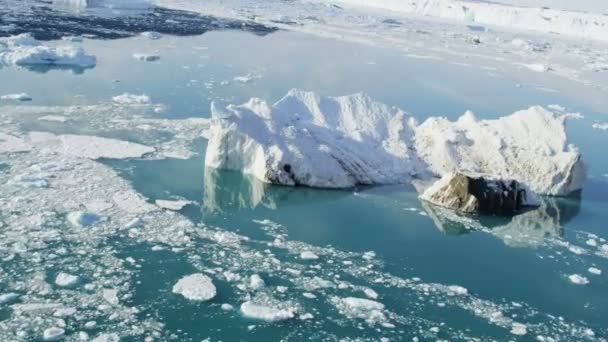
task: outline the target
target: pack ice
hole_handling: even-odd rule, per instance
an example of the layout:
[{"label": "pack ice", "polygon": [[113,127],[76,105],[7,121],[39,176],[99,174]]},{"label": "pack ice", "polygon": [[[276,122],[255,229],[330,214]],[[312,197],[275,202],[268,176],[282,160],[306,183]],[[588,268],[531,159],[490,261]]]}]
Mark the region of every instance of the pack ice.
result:
[{"label": "pack ice", "polygon": [[15,65],[49,65],[72,66],[86,68],[96,66],[96,57],[85,53],[84,49],[80,47],[72,45],[65,45],[54,47],[44,45],[35,39],[28,33],[18,35],[4,38],[0,38],[0,64]]},{"label": "pack ice", "polygon": [[553,113],[541,107],[533,107],[496,120],[479,120],[469,111],[454,123],[444,118],[429,118],[420,126],[410,114],[399,109],[376,102],[364,94],[336,97],[322,97],[311,92],[292,90],[274,105],[255,98],[244,104],[223,106],[213,103],[211,123],[205,163],[210,168],[237,170],[254,176],[264,182],[290,186],[298,185],[325,188],[349,188],[357,185],[398,184],[407,183],[415,179],[429,179],[453,172],[472,173],[516,180],[527,185],[536,193],[548,195],[565,195],[581,188],[585,177],[585,170],[579,150],[567,143],[564,116]]}]

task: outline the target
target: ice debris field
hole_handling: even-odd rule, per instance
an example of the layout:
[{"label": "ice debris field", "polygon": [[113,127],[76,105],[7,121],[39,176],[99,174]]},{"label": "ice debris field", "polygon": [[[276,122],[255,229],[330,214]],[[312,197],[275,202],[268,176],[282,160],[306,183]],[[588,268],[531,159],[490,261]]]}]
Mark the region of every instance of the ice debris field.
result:
[{"label": "ice debris field", "polygon": [[[605,224],[608,187],[608,165],[602,153],[606,144],[608,22],[599,7],[575,11],[568,5],[549,9],[525,2],[415,1],[208,1],[54,1],[48,5],[34,0],[22,2],[0,1],[0,297],[0,341],[199,341],[258,340],[385,341],[470,340],[606,341],[608,244]],[[519,181],[530,193],[531,209],[506,217],[463,214],[418,198],[425,190],[438,191],[444,184],[435,180],[458,172]],[[45,31],[35,16],[44,13],[61,25]],[[192,31],[202,17],[214,32]],[[75,18],[83,18],[78,32],[71,27]]]}]

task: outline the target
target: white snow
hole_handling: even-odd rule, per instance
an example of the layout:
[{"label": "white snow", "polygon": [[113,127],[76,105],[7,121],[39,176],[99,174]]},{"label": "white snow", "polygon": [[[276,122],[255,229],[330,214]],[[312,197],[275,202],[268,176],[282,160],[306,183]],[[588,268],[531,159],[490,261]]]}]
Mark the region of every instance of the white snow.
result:
[{"label": "white snow", "polygon": [[43,340],[46,341],[56,341],[62,338],[65,334],[65,330],[61,328],[57,327],[52,327],[44,330],[43,335]]},{"label": "white snow", "polygon": [[33,98],[26,93],[16,93],[14,94],[8,94],[0,96],[0,100],[17,101],[31,101],[32,99]]},{"label": "white snow", "polygon": [[217,293],[216,287],[208,276],[201,273],[195,273],[181,278],[172,288],[173,293],[182,295],[187,299],[197,301],[207,301],[215,297]]},{"label": "white snow", "polygon": [[115,95],[112,99],[115,103],[123,105],[135,105],[140,104],[138,105],[148,104],[151,102],[150,97],[144,94],[138,95],[126,93],[123,93],[123,94],[116,96]]},{"label": "white snow", "polygon": [[482,24],[505,27],[510,29],[562,34],[574,37],[608,41],[607,29],[608,25],[608,17],[601,14],[545,8],[522,7],[510,6],[493,2],[461,0],[413,0],[409,1],[395,0],[336,0],[337,2],[349,5],[373,7],[413,15],[417,15],[451,20],[466,24]]},{"label": "white snow", "polygon": [[240,310],[245,317],[262,320],[268,322],[276,322],[291,319],[295,317],[294,309],[289,307],[283,308],[276,307],[259,304],[256,304],[250,301],[242,303]]},{"label": "white snow", "polygon": [[212,168],[239,170],[264,182],[293,186],[298,185],[326,188],[347,188],[362,184],[396,184],[411,181],[413,176],[426,177],[430,174],[440,176],[453,172],[461,172],[515,180],[528,186],[536,193],[544,195],[564,195],[581,188],[585,177],[585,169],[579,151],[567,142],[565,130],[565,118],[540,107],[533,107],[496,120],[480,120],[470,111],[454,122],[433,116],[418,126],[413,118],[401,110],[381,104],[362,94],[340,97],[321,97],[313,93],[291,90],[283,99],[271,106],[264,101],[255,98],[242,105],[230,105],[224,108],[212,103],[212,119],[206,156],[205,165]]},{"label": "white snow", "polygon": [[79,280],[78,276],[62,272],[61,272],[59,273],[58,273],[55,279],[55,283],[57,286],[64,287],[71,287],[77,284]]},{"label": "white snow", "polygon": [[183,200],[157,200],[159,199],[155,200],[155,204],[159,207],[163,209],[175,211],[178,211],[182,209],[186,206],[192,203],[191,201]]},{"label": "white snow", "polygon": [[35,65],[39,64],[48,65],[76,66],[85,68],[95,66],[96,62],[96,57],[88,54],[80,47],[69,45],[64,45],[55,47],[45,46],[35,39],[28,33],[18,35],[4,38],[0,38],[0,64],[15,65]]},{"label": "white snow", "polygon": [[568,276],[569,280],[573,283],[579,285],[585,285],[589,283],[589,280],[585,277],[577,274],[573,274],[573,275]]}]

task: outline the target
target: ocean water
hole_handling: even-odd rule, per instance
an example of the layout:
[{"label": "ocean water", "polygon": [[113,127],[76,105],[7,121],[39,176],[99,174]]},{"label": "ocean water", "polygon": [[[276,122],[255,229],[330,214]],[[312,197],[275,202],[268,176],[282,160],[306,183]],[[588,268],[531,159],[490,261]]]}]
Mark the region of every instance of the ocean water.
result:
[{"label": "ocean water", "polygon": [[[594,93],[551,75],[532,75],[508,68],[491,70],[405,56],[400,51],[280,31],[264,35],[223,29],[185,38],[167,35],[156,41],[139,36],[115,40],[86,39],[80,44],[99,59],[96,67],[86,70],[53,69],[35,70],[6,66],[0,67],[0,94],[27,92],[34,100],[26,103],[2,103],[0,110],[10,114],[24,108],[37,114],[12,117],[4,123],[16,126],[19,134],[35,131],[103,136],[151,145],[169,143],[181,134],[158,128],[112,126],[115,107],[101,107],[119,93],[145,94],[164,111],[129,109],[120,118],[172,119],[208,118],[210,101],[241,103],[254,96],[274,102],[294,87],[333,96],[365,92],[377,100],[409,111],[421,121],[435,114],[454,118],[471,109],[481,118],[495,118],[529,106],[558,104],[584,115],[585,119],[568,121],[568,134],[583,154],[589,170],[585,190],[568,198],[546,198],[540,208],[513,218],[477,217],[455,219],[444,211],[421,203],[413,189],[406,186],[365,187],[341,191],[269,186],[236,172],[204,169],[205,140],[201,135],[185,144],[194,153],[186,158],[150,158],[98,161],[152,203],[158,199],[186,199],[190,204],[158,221],[157,237],[148,234],[144,225],[139,232],[112,226],[121,218],[110,217],[103,230],[72,231],[60,207],[36,231],[37,237],[52,228],[67,235],[18,249],[14,237],[29,228],[17,224],[28,211],[20,211],[40,190],[0,191],[3,203],[13,203],[10,208],[0,208],[0,256],[0,294],[14,292],[21,296],[0,304],[0,336],[8,340],[41,340],[45,328],[64,325],[66,340],[75,340],[83,330],[91,337],[113,332],[125,340],[232,341],[377,340],[536,340],[540,338],[569,341],[605,339],[608,334],[608,249],[607,245],[608,161],[605,157],[608,132],[592,129],[591,124],[605,119],[607,106],[601,101],[586,101]],[[208,275],[217,288],[217,296],[206,302],[191,301],[171,291],[180,278],[199,271]],[[248,301],[293,312],[293,318],[275,322],[245,317],[238,307]],[[18,165],[37,164],[25,155],[0,155],[0,179],[6,190]],[[113,189],[117,180],[94,176],[86,178],[81,191],[87,195],[89,181],[100,201],[112,197],[101,188]],[[64,269],[80,276],[79,284],[65,289],[52,284],[56,274]],[[17,309],[24,303],[66,304],[77,312],[64,316],[53,309]],[[95,300],[95,294],[116,285],[119,297],[108,305]],[[189,226],[182,244],[161,235]],[[64,122],[42,121],[37,118],[49,112],[75,119]],[[256,273],[266,282],[266,288],[252,289],[248,278]],[[159,61],[143,62],[131,57],[136,53],[159,54]],[[79,118],[84,107],[93,105],[94,121]],[[586,277],[589,284],[574,284],[568,277],[577,274]],[[592,266],[605,272],[599,276],[588,271]],[[302,258],[302,252],[313,252],[317,258]],[[240,76],[250,76],[246,83],[234,79]],[[234,307],[226,311],[219,306],[227,303]]]}]

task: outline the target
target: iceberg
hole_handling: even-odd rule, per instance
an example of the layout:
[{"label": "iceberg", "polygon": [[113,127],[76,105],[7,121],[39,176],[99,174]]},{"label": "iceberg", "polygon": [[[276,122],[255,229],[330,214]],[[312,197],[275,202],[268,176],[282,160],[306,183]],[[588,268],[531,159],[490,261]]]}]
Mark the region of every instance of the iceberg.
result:
[{"label": "iceberg", "polygon": [[4,38],[0,38],[0,64],[13,65],[41,65],[68,66],[84,68],[94,67],[96,64],[96,57],[85,52],[83,48],[72,45],[65,45],[54,47],[44,45],[35,39],[28,33],[18,35]]},{"label": "iceberg", "polygon": [[272,105],[255,98],[244,104],[223,106],[213,102],[205,164],[208,168],[234,170],[253,176],[263,182],[282,185],[340,189],[361,185],[404,184],[419,179],[427,180],[456,172],[486,176],[495,179],[515,180],[540,195],[566,195],[581,188],[585,177],[585,167],[577,148],[568,144],[565,129],[566,118],[541,107],[533,107],[496,120],[479,120],[470,111],[454,122],[441,118],[429,118],[420,126],[410,114],[399,109],[376,102],[364,94],[336,97],[322,97],[310,92],[291,90],[284,98]]},{"label": "iceberg", "polygon": [[341,97],[322,97],[310,92],[291,90],[285,97],[271,106],[261,99],[252,99],[243,105],[218,108],[217,104],[212,105],[212,119],[205,162],[206,166],[219,169],[238,170],[256,177],[264,182],[291,186],[300,185],[323,188],[347,188],[362,184],[386,184],[407,182],[418,170],[416,155],[411,148],[415,122],[410,115],[400,110],[375,102],[369,97],[363,94]]}]

